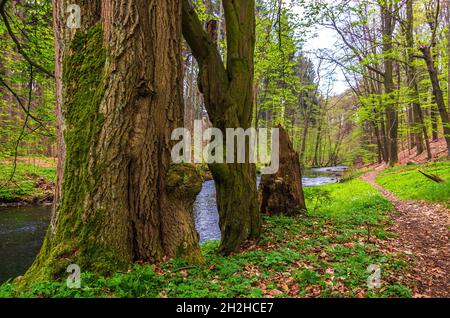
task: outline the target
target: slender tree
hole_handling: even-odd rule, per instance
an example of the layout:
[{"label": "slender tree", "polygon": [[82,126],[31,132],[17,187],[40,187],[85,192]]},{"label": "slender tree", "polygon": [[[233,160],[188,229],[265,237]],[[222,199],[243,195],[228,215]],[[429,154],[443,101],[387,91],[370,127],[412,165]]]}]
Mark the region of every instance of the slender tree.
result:
[{"label": "slender tree", "polygon": [[[209,117],[213,125],[225,132],[226,128],[241,128],[246,129],[251,127],[253,111],[253,83],[255,32],[255,0],[223,0],[223,5],[226,27],[226,39],[227,55],[226,66],[223,62],[220,53],[214,40],[204,29],[192,5],[189,0],[182,0],[182,6],[183,34],[193,53],[198,62],[200,70],[199,83],[205,102]],[[256,187],[256,174],[255,165],[250,163],[247,156],[245,163],[216,163],[208,165],[212,172],[216,187],[216,194],[222,237],[220,252],[224,254],[237,250],[242,242],[247,239],[259,237],[261,224],[258,206],[258,199]]]},{"label": "slender tree", "polygon": [[445,103],[443,92],[439,77],[439,72],[435,64],[435,55],[434,51],[436,47],[436,40],[439,17],[441,7],[440,6],[440,0],[437,0],[434,7],[431,2],[426,8],[431,37],[430,43],[422,45],[418,48],[422,53],[421,57],[426,63],[428,73],[431,81],[433,97],[434,101],[439,112],[443,127],[444,137],[446,141],[448,153],[450,157],[450,120]]},{"label": "slender tree", "polygon": [[414,23],[413,6],[414,0],[406,0],[406,25],[405,32],[408,52],[407,57],[407,71],[406,69],[407,82],[412,95],[412,104],[411,108],[412,114],[412,118],[414,125],[414,134],[413,132],[414,139],[417,149],[417,154],[423,153],[423,140],[425,142],[428,160],[432,157],[428,136],[428,133],[424,122],[422,110],[419,101],[419,91],[417,81],[417,70],[413,62],[413,57],[415,49],[414,40]]},{"label": "slender tree", "polygon": [[398,143],[397,139],[398,133],[398,114],[394,100],[393,92],[395,88],[393,75],[394,67],[394,62],[391,56],[393,48],[393,33],[395,26],[395,16],[393,12],[395,8],[394,1],[390,0],[380,0],[380,6],[382,25],[382,46],[384,65],[384,83],[385,93],[387,96],[387,100],[385,104],[388,142],[389,165],[395,165],[398,160]]}]

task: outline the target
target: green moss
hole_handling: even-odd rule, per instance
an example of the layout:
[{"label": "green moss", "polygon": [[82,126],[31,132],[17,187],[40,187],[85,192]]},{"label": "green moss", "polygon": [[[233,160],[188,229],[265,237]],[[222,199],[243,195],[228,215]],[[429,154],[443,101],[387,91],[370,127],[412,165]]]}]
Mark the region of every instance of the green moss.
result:
[{"label": "green moss", "polygon": [[202,178],[194,165],[183,163],[181,164],[172,164],[169,169],[167,173],[166,180],[166,188],[169,194],[182,197],[191,197],[195,200],[196,195],[200,192],[202,185]]},{"label": "green moss", "polygon": [[95,192],[97,183],[104,170],[104,164],[96,164],[95,155],[95,144],[104,121],[99,109],[103,98],[104,90],[104,69],[106,58],[106,53],[103,47],[103,35],[102,26],[98,24],[83,32],[76,32],[69,49],[69,54],[64,58],[63,67],[63,82],[64,92],[63,111],[65,119],[65,126],[64,137],[66,148],[66,157],[64,175],[64,181],[62,187],[63,194],[58,213],[58,221],[55,230],[52,234],[48,232],[42,249],[37,259],[24,278],[25,282],[37,281],[64,276],[67,266],[72,263],[78,264],[84,271],[89,270],[94,272],[107,274],[119,268],[125,268],[128,264],[127,256],[102,242],[97,236],[105,222],[104,218],[105,212],[100,210],[90,213],[90,218],[84,218],[86,194]]},{"label": "green moss", "polygon": [[94,144],[103,122],[103,117],[99,110],[104,91],[103,72],[106,55],[103,46],[103,34],[101,26],[97,25],[84,32],[77,32],[70,46],[71,54],[64,59],[63,68],[63,82],[65,89],[63,107],[66,127],[64,134],[66,149],[66,157],[63,188],[63,198],[60,215],[69,219],[73,219],[72,213],[81,213],[83,201],[86,193],[92,191],[95,186],[95,180],[88,170],[90,151]]}]

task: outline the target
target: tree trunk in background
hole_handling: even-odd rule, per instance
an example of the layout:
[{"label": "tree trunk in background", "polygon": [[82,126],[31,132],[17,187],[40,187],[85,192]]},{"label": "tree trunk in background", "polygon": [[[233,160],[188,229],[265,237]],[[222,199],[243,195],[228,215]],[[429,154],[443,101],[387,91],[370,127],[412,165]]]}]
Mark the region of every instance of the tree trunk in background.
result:
[{"label": "tree trunk in background", "polygon": [[415,45],[414,44],[414,27],[413,4],[414,0],[407,0],[406,6],[407,14],[407,18],[406,39],[408,47],[408,62],[406,74],[409,88],[412,93],[411,99],[414,101],[411,103],[412,107],[414,127],[413,126],[414,131],[415,143],[417,147],[417,154],[421,154],[423,151],[423,141],[425,141],[428,159],[431,159],[431,151],[429,143],[428,134],[423,118],[423,115],[421,107],[419,103],[419,92],[416,79],[417,71],[413,64],[413,54]]},{"label": "tree trunk in background", "polygon": [[447,73],[448,71],[447,80],[447,101],[447,105],[448,113],[450,113],[450,1],[447,1],[446,13],[447,31]]},{"label": "tree trunk in background", "polygon": [[293,216],[301,214],[306,211],[306,207],[302,185],[301,168],[298,154],[294,150],[287,131],[280,125],[278,125],[279,131],[279,151],[280,155],[279,162],[279,169],[276,174],[266,175],[262,175],[259,188],[260,208],[260,213],[267,213],[271,215],[278,214]]},{"label": "tree trunk in background", "polygon": [[319,114],[318,122],[318,126],[317,130],[315,146],[314,147],[314,151],[313,164],[311,164],[315,167],[318,167],[319,165],[319,152],[321,140],[322,136],[321,137],[322,123],[322,119]]},{"label": "tree trunk in background", "polygon": [[389,57],[393,48],[392,40],[395,21],[393,12],[394,6],[393,1],[389,0],[381,5],[382,27],[383,38],[382,41],[383,45],[384,73],[384,82],[385,90],[388,100],[385,106],[386,112],[386,125],[388,141],[388,147],[389,165],[395,165],[398,161],[398,142],[397,138],[398,130],[398,114],[392,94],[394,90],[393,71],[393,59]]},{"label": "tree trunk in background", "polygon": [[59,277],[70,263],[77,263],[83,271],[106,273],[127,268],[131,262],[138,260],[152,261],[177,256],[193,261],[202,261],[192,215],[192,204],[201,186],[200,178],[193,167],[186,165],[170,165],[171,129],[181,126],[183,118],[181,62],[181,3],[176,0],[158,1],[136,0],[94,0],[81,2],[82,29],[66,29],[66,9],[70,1],[55,1],[54,6],[59,114],[60,139],[57,196],[51,224],[39,255],[25,277],[31,281]]},{"label": "tree trunk in background", "polygon": [[306,144],[308,135],[310,119],[311,111],[310,105],[309,102],[306,110],[306,114],[304,122],[304,126],[302,136],[302,141],[300,151],[300,158],[299,158],[301,166],[303,167],[304,165],[305,157],[304,155],[306,151]]},{"label": "tree trunk in background", "polygon": [[[183,34],[199,64],[200,71],[199,82],[204,98],[209,117],[214,126],[222,131],[225,137],[225,128],[236,128],[240,127],[244,129],[251,127],[253,108],[253,81],[255,30],[255,4],[253,0],[240,1],[224,0],[223,5],[226,23],[227,45],[227,62],[225,67],[216,43],[204,29],[198,18],[196,13],[189,0],[183,0]],[[216,188],[216,194],[222,237],[220,252],[226,254],[237,250],[244,240],[259,237],[261,222],[258,207],[258,201],[256,185],[256,172],[255,165],[248,162],[248,157],[246,163],[224,164],[210,164]]]},{"label": "tree trunk in background", "polygon": [[432,133],[432,141],[438,141],[439,137],[438,130],[438,112],[436,103],[436,99],[434,94],[432,91],[432,98],[430,110],[431,127]]},{"label": "tree trunk in background", "polygon": [[374,121],[370,121],[370,123],[373,129],[375,137],[376,137],[377,149],[377,160],[379,164],[381,164],[383,160],[383,149],[380,137],[379,130],[377,126]]},{"label": "tree trunk in background", "polygon": [[424,59],[425,60],[432,85],[433,91],[433,96],[436,102],[437,107],[440,114],[441,119],[443,126],[443,130],[447,146],[448,154],[450,157],[450,121],[448,113],[446,108],[442,90],[440,86],[438,71],[435,66],[433,56],[430,45],[424,45],[420,47]]}]

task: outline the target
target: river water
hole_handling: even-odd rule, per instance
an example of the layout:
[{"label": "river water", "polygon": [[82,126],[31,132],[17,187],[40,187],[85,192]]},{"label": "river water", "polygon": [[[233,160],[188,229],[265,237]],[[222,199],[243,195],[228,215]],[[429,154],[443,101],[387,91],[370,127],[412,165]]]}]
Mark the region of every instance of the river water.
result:
[{"label": "river water", "polygon": [[[6,208],[0,208],[0,283],[17,276],[23,274],[32,263],[41,246],[46,231],[50,220],[51,206],[34,206],[32,207]],[[194,205],[194,212],[196,228],[200,236],[200,243],[212,240],[220,240],[220,231],[218,223],[219,219],[215,199],[215,187],[213,181],[205,181]],[[339,177],[347,167],[341,166],[336,167],[315,168],[304,171],[302,181],[304,187],[315,186],[337,182]],[[259,184],[259,176],[257,181]]]}]

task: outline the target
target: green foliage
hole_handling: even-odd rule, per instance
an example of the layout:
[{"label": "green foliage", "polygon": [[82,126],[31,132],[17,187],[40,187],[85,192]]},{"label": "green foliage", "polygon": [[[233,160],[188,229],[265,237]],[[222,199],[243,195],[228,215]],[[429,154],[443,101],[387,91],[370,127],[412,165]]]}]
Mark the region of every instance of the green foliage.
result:
[{"label": "green foliage", "polygon": [[[340,184],[331,184],[319,187],[330,192],[329,199],[329,204],[320,206],[313,214],[331,218],[347,224],[342,226],[361,225],[368,222],[375,224],[386,221],[387,217],[386,213],[380,213],[380,211],[388,211],[391,207],[390,203],[376,190],[366,182],[359,180],[354,180]],[[308,187],[303,190],[308,199],[309,193],[315,187]],[[307,200],[307,207],[315,203]]]},{"label": "green foliage", "polygon": [[368,172],[374,170],[372,169],[363,169],[352,167],[351,167],[345,171],[343,175],[339,180],[340,183],[347,182],[358,178],[364,174]]},{"label": "green foliage", "polygon": [[[49,145],[55,143],[54,80],[41,73],[33,67],[33,79],[30,101],[30,77],[31,71],[29,63],[19,53],[16,45],[11,38],[4,23],[0,23],[0,63],[2,70],[0,76],[0,137],[2,141],[0,145],[0,159],[7,158],[17,153],[21,155],[38,155],[47,154],[51,151]],[[51,72],[54,68],[54,40],[51,19],[52,15],[51,0],[43,1],[26,1],[6,2],[6,11],[13,34],[19,41],[23,50],[29,58]],[[21,107],[17,100],[9,90],[7,86],[15,92],[23,104]],[[25,109],[29,108],[32,117],[27,118]]]},{"label": "green foliage", "polygon": [[284,6],[278,11],[278,1],[267,0],[259,6],[257,13],[255,63],[255,78],[258,88],[258,108],[260,112],[267,112],[269,116],[260,118],[261,126],[270,127],[281,124],[288,128],[293,128],[294,113],[306,112],[306,104],[312,104],[317,103],[315,94],[316,86],[314,82],[315,76],[312,62],[301,52],[301,42],[302,38],[296,31],[299,27],[298,18],[288,7]]},{"label": "green foliage", "polygon": [[0,163],[0,202],[16,202],[18,201],[28,203],[39,201],[47,197],[52,194],[52,189],[46,189],[38,186],[54,182],[56,177],[55,168],[51,167],[43,167],[36,165],[18,162],[13,179],[10,182],[10,179],[14,169],[13,163],[9,161]]},{"label": "green foliage", "polygon": [[323,189],[319,187],[312,187],[305,191],[305,200],[306,200],[312,203],[312,205],[308,207],[311,209],[312,207],[313,211],[316,211],[318,207],[322,206],[322,205],[330,203],[331,201],[330,191]]},{"label": "green foliage", "polygon": [[[388,277],[401,277],[408,268],[401,255],[395,256],[378,251],[376,245],[363,241],[367,234],[366,222],[371,222],[374,235],[383,232],[391,206],[380,194],[361,181],[355,180],[347,183],[321,187],[329,193],[333,201],[329,204],[320,206],[306,217],[288,217],[280,216],[264,217],[263,235],[260,242],[251,245],[242,252],[226,257],[216,254],[220,242],[207,242],[201,246],[206,262],[201,266],[190,266],[183,260],[175,259],[152,265],[143,264],[133,266],[130,270],[107,277],[97,277],[89,273],[82,273],[82,289],[68,289],[64,282],[50,281],[19,288],[13,281],[0,286],[0,297],[217,297],[259,297],[270,295],[277,297],[308,296],[333,297],[353,297],[362,295],[368,297],[411,297],[407,282],[393,281]],[[369,264],[378,264],[382,269],[382,289],[369,291],[366,282],[369,273],[365,270]]]},{"label": "green foliage", "polygon": [[[450,206],[450,162],[437,162],[425,164],[394,167],[385,170],[379,174],[376,181],[382,186],[392,192],[401,199],[408,199],[423,200],[443,203],[448,206]],[[443,183],[437,183],[420,174],[418,170],[420,170],[426,173],[436,175],[447,181]]]}]

